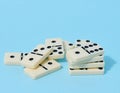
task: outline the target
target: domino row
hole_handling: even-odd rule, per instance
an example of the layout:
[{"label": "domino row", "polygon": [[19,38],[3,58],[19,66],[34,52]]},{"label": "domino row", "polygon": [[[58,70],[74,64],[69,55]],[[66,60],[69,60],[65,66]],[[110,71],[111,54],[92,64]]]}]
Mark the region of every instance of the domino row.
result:
[{"label": "domino row", "polygon": [[89,40],[76,40],[75,44],[74,45],[70,43],[66,43],[66,45],[70,45],[67,48],[66,54],[66,58],[68,62],[69,66],[69,73],[72,75],[76,75],[91,74],[104,74],[104,51],[102,47],[96,43],[94,43]]}]

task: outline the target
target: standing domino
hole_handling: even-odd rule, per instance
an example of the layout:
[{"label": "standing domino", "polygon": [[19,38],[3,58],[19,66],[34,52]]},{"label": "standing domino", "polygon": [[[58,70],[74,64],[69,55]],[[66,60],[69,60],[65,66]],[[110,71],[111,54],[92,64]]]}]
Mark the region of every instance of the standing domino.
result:
[{"label": "standing domino", "polygon": [[52,47],[51,46],[39,45],[30,53],[28,53],[28,55],[24,57],[22,61],[21,60],[21,64],[25,67],[30,68],[35,68],[47,58],[52,51]]},{"label": "standing domino", "polygon": [[21,61],[24,57],[25,55],[26,57],[27,53],[23,54],[25,53],[19,53],[15,52],[17,53],[13,52],[9,52],[11,53],[5,53],[4,62],[4,64],[9,65],[21,65]]},{"label": "standing domino", "polygon": [[41,64],[40,64],[38,68],[34,69],[25,68],[24,71],[27,75],[29,75],[32,79],[36,79],[46,75],[50,73],[54,72],[60,69],[61,67],[61,65],[57,62],[54,60],[46,60]]},{"label": "standing domino", "polygon": [[53,51],[49,56],[48,58],[51,59],[60,59],[64,58],[64,49],[63,40],[59,38],[55,38],[51,39],[47,39],[45,42],[46,45],[48,46],[52,46],[53,47]]}]

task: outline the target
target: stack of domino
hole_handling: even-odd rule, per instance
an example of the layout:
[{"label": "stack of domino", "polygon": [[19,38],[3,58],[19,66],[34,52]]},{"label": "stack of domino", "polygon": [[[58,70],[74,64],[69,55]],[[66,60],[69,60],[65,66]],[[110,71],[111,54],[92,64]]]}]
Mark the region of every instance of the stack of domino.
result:
[{"label": "stack of domino", "polygon": [[46,75],[55,71],[59,70],[61,67],[60,63],[57,62],[56,59],[60,59],[64,58],[64,53],[63,40],[58,38],[54,38],[52,39],[48,39],[46,40],[44,45],[41,45],[41,44],[35,47],[31,52],[27,53],[23,53],[15,52],[17,53],[13,52],[5,53],[4,63],[7,65],[22,65],[24,68],[24,72],[33,79],[36,79]]},{"label": "stack of domino", "polygon": [[89,40],[76,40],[75,47],[71,46],[73,44],[65,43],[67,49],[66,53],[66,57],[69,65],[69,73],[72,75],[81,75],[85,74],[83,75],[90,74],[104,74],[104,51],[102,47],[101,47],[96,43],[94,43]]}]

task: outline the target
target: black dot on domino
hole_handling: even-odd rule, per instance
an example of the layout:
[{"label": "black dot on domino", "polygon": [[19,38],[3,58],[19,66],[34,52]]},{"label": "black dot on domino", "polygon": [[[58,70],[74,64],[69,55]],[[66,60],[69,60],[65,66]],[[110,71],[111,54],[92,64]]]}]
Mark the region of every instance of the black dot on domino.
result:
[{"label": "black dot on domino", "polygon": [[90,48],[88,46],[84,46],[86,48]]},{"label": "black dot on domino", "polygon": [[36,52],[39,50],[37,49],[32,50],[35,52]]},{"label": "black dot on domino", "polygon": [[52,47],[51,46],[47,46],[48,49]]},{"label": "black dot on domino", "polygon": [[35,59],[33,58],[29,58],[29,61],[33,61]]},{"label": "black dot on domino", "polygon": [[97,51],[96,52],[100,50],[96,49],[93,51]]},{"label": "black dot on domino", "polygon": [[99,50],[103,50],[103,48],[99,48]]},{"label": "black dot on domino", "polygon": [[62,49],[62,47],[58,47],[58,49]]},{"label": "black dot on domino", "polygon": [[93,45],[89,45],[89,47],[93,47]]},{"label": "black dot on domino", "polygon": [[84,70],[84,68],[79,68],[80,70]]},{"label": "black dot on domino", "polygon": [[29,54],[27,53],[23,54],[26,56]]},{"label": "black dot on domino", "polygon": [[53,50],[53,52],[57,52],[57,50]]},{"label": "black dot on domino", "polygon": [[90,53],[93,53],[95,51],[91,50]]},{"label": "black dot on domino", "polygon": [[73,44],[71,43],[69,43],[69,46],[73,46]]},{"label": "black dot on domino", "polygon": [[92,45],[97,46],[97,44],[95,43]]},{"label": "black dot on domino", "polygon": [[72,68],[70,68],[70,70],[75,70]]},{"label": "black dot on domino", "polygon": [[77,44],[78,47],[82,45],[81,44]]},{"label": "black dot on domino", "polygon": [[77,42],[81,42],[81,40],[77,40]]},{"label": "black dot on domino", "polygon": [[57,53],[59,54],[63,54],[63,52],[61,51],[59,52]]},{"label": "black dot on domino", "polygon": [[15,58],[15,56],[13,55],[11,55],[10,58]]},{"label": "black dot on domino", "polygon": [[86,40],[86,42],[90,42],[90,40]]},{"label": "black dot on domino", "polygon": [[100,67],[97,69],[101,70],[104,68]]},{"label": "black dot on domino", "polygon": [[52,65],[52,62],[48,62],[49,65]]},{"label": "black dot on domino", "polygon": [[75,54],[80,54],[80,52],[78,51],[76,51]]},{"label": "black dot on domino", "polygon": [[103,62],[103,60],[99,61],[102,62]]},{"label": "black dot on domino", "polygon": [[49,54],[52,55],[53,55],[53,53]]},{"label": "black dot on domino", "polygon": [[42,47],[44,48],[40,48],[40,50],[44,50],[46,48]]},{"label": "black dot on domino", "polygon": [[56,41],[54,40],[50,41],[53,43],[56,43]]}]

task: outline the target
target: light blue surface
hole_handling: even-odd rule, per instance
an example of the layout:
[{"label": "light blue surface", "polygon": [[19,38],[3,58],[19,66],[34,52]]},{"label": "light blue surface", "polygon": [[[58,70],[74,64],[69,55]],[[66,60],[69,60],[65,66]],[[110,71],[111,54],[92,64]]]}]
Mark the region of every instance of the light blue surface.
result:
[{"label": "light blue surface", "polygon": [[[0,79],[0,89],[1,93],[120,93],[120,61],[119,63],[120,57],[120,28],[120,0],[58,0],[17,0],[0,0],[0,74],[1,72]],[[60,61],[63,67],[62,69],[56,72],[46,76],[37,80],[33,80],[23,73],[23,67],[5,66],[3,63],[4,57],[4,53],[9,51],[12,52],[27,52],[31,50],[38,44],[43,43],[46,38],[54,38],[59,37],[66,40],[73,42],[77,39],[89,39],[100,44],[104,47],[105,51],[105,57],[106,65],[105,70],[105,75],[85,76],[70,76],[68,73],[68,66],[65,60]]]}]

